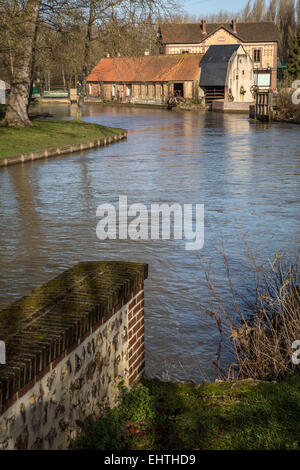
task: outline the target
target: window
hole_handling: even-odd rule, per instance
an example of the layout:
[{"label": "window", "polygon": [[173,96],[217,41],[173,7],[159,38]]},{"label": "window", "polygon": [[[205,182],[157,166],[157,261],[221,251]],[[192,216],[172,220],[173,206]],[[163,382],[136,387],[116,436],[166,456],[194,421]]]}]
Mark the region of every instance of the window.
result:
[{"label": "window", "polygon": [[259,49],[254,49],[254,62],[257,63],[259,62],[260,64],[261,60],[261,50]]},{"label": "window", "polygon": [[114,83],[112,86],[112,97],[115,97],[116,95],[116,86]]}]

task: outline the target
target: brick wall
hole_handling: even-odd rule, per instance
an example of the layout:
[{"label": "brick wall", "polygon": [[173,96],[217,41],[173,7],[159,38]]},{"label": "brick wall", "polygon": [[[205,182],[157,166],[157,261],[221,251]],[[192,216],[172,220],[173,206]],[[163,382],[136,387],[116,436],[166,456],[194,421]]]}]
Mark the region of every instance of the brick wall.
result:
[{"label": "brick wall", "polygon": [[144,337],[144,295],[143,286],[141,285],[137,291],[136,294],[130,302],[128,308],[128,339],[129,343],[128,345],[129,367],[129,384],[132,385],[136,383],[141,377],[145,368]]},{"label": "brick wall", "polygon": [[114,406],[118,397],[120,382],[132,387],[141,377],[144,370],[144,280],[147,276],[147,266],[142,264],[101,262],[97,263],[81,263],[44,285],[0,313],[0,338],[6,342],[7,356],[6,364],[0,367],[0,449],[64,449],[68,447],[70,440],[76,438],[85,420],[94,420],[99,414],[101,406]]}]

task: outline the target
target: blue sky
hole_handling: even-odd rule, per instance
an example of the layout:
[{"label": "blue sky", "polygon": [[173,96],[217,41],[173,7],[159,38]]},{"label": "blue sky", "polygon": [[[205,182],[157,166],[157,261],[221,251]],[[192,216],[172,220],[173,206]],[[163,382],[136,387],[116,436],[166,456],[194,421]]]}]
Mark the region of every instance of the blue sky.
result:
[{"label": "blue sky", "polygon": [[190,14],[195,15],[204,15],[217,13],[221,10],[224,10],[232,12],[238,11],[243,8],[246,4],[248,0],[182,0],[182,5],[185,11]]}]

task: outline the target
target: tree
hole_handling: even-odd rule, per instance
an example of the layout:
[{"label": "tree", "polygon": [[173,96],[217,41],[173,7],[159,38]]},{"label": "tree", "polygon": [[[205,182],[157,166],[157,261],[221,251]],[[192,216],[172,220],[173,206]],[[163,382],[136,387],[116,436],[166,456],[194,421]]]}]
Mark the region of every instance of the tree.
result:
[{"label": "tree", "polygon": [[8,102],[7,111],[4,119],[1,125],[21,127],[30,125],[27,108],[28,104],[30,90],[33,55],[37,24],[41,5],[41,0],[28,0],[24,8],[20,12],[20,18],[22,26],[22,51],[16,58],[13,69],[11,86],[11,90]]},{"label": "tree", "polygon": [[289,74],[295,79],[300,78],[300,26],[291,48],[288,56],[287,67]]}]

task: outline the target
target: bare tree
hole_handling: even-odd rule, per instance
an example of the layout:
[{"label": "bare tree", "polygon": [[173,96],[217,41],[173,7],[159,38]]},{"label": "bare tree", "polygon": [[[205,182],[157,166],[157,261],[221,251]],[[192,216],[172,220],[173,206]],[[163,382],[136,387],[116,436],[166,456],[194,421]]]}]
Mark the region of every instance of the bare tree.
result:
[{"label": "bare tree", "polygon": [[248,1],[245,7],[242,11],[240,17],[241,15],[241,20],[245,22],[249,21],[251,13],[251,0],[248,0]]},{"label": "bare tree", "polygon": [[251,20],[254,21],[258,22],[263,20],[265,15],[265,8],[266,10],[265,4],[265,0],[255,0],[252,9],[251,16]]}]

